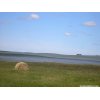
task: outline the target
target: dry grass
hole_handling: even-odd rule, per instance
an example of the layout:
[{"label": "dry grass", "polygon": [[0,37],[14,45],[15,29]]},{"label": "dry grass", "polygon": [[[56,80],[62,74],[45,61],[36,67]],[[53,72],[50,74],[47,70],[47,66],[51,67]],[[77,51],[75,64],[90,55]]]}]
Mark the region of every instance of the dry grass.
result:
[{"label": "dry grass", "polygon": [[29,70],[29,67],[27,63],[23,62],[20,62],[15,65],[15,70],[18,70],[25,71]]}]

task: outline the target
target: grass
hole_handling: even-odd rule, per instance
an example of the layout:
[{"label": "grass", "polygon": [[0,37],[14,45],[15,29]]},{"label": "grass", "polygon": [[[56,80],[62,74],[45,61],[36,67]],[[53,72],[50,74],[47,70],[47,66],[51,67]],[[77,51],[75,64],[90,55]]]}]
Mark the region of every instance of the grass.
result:
[{"label": "grass", "polygon": [[100,65],[79,65],[69,64],[51,63],[28,63],[30,67],[30,70],[28,71],[16,71],[15,72],[14,67],[16,63],[17,62],[0,62],[0,86],[3,87],[74,87],[72,86],[77,87],[84,85],[100,86]]}]

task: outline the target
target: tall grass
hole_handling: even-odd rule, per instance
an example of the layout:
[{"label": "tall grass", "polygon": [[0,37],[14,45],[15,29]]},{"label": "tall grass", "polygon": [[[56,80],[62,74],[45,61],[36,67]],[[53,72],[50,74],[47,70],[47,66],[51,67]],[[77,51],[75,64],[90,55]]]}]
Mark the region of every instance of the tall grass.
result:
[{"label": "tall grass", "polygon": [[14,67],[16,63],[17,62],[0,62],[0,86],[3,87],[69,87],[73,86],[78,87],[84,85],[100,86],[100,65],[79,65],[69,64],[51,63],[29,63],[27,62],[29,65],[30,70],[28,71],[16,71],[15,72]]}]

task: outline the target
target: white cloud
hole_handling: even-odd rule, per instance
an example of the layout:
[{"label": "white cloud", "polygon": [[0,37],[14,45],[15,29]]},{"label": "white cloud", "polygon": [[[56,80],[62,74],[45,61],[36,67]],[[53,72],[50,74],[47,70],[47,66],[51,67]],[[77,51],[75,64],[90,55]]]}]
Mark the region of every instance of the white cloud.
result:
[{"label": "white cloud", "polygon": [[39,15],[34,13],[33,13],[29,16],[31,17],[29,18],[34,20],[35,19],[39,19]]},{"label": "white cloud", "polygon": [[23,16],[18,18],[20,20],[36,20],[40,18],[40,16],[38,14],[34,13],[31,14],[27,16]]},{"label": "white cloud", "polygon": [[65,33],[66,36],[70,36],[72,34],[68,32]]},{"label": "white cloud", "polygon": [[82,24],[89,27],[96,26],[96,22],[92,21],[88,21]]}]

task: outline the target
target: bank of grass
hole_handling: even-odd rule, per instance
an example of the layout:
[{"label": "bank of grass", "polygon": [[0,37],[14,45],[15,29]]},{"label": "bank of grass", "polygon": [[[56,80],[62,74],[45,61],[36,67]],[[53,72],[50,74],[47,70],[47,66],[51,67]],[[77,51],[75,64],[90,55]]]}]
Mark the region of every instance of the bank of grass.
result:
[{"label": "bank of grass", "polygon": [[100,65],[78,65],[54,63],[28,63],[30,67],[30,70],[25,72],[26,71],[16,71],[15,72],[14,67],[16,63],[17,62],[0,62],[0,86],[3,87],[67,87],[74,86],[76,87],[88,85],[95,86],[100,86]]}]

